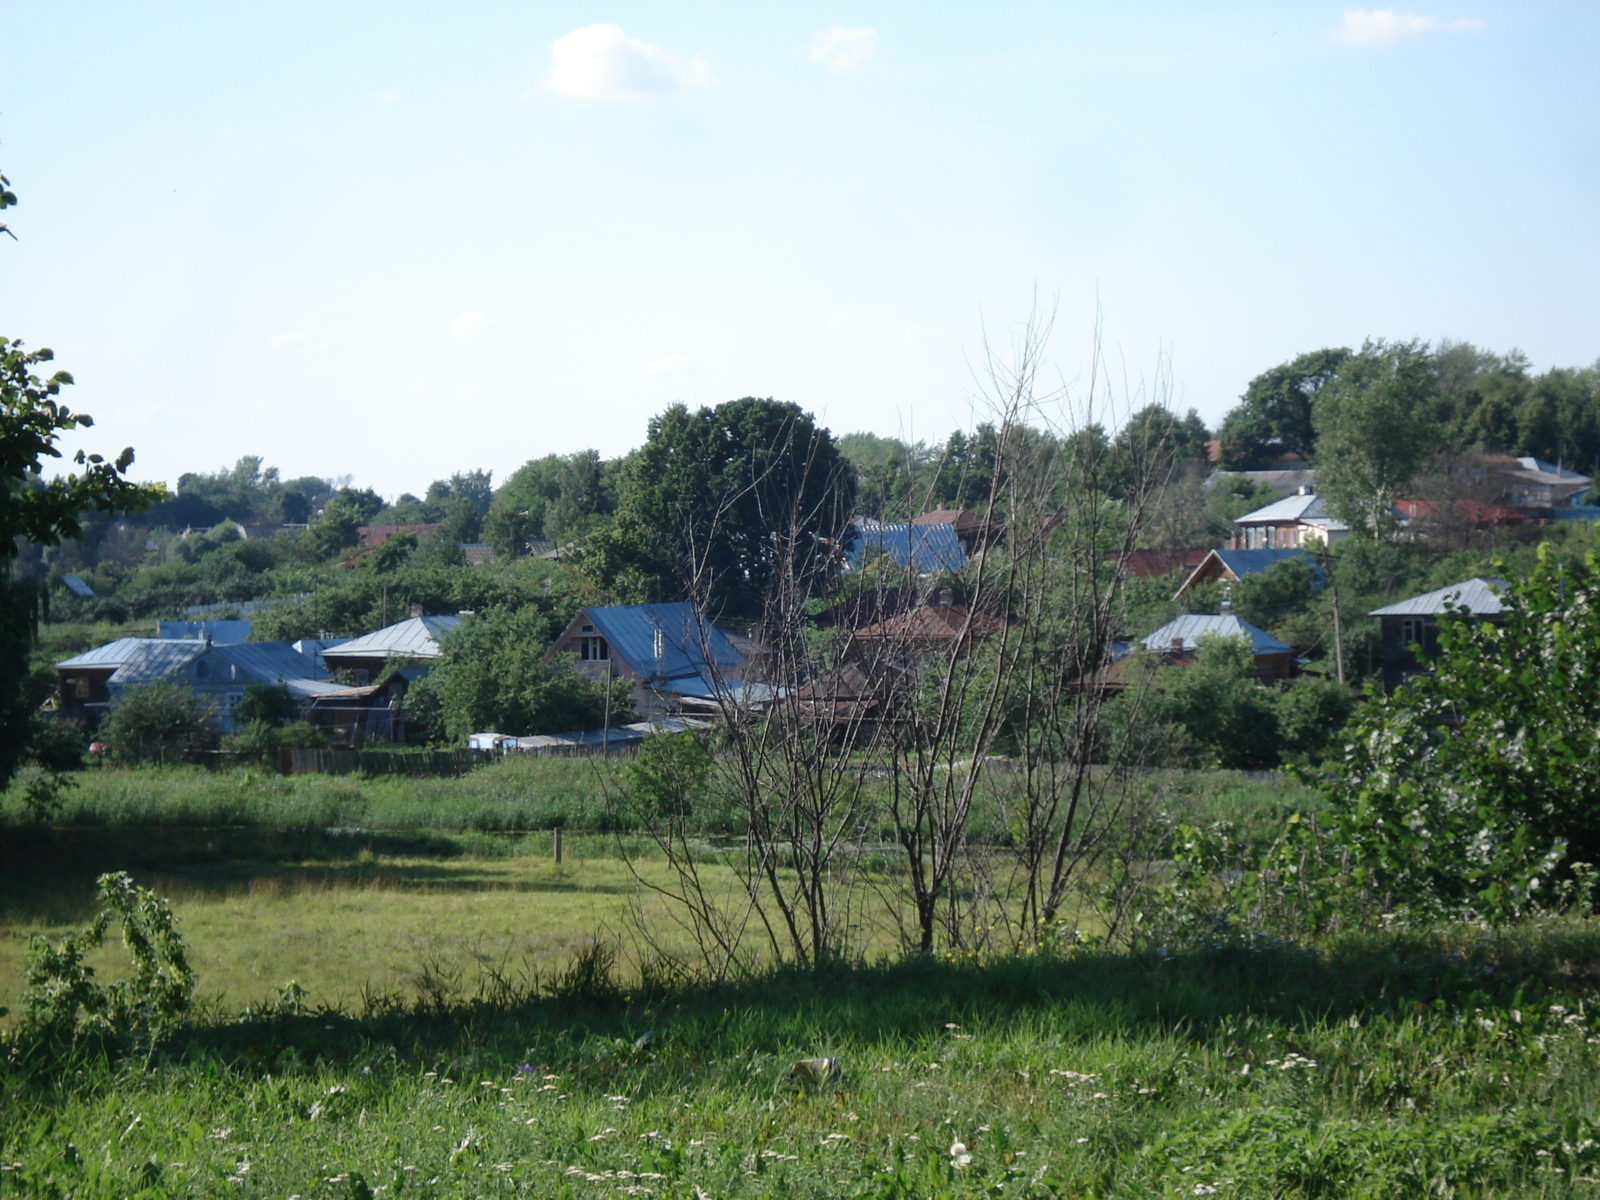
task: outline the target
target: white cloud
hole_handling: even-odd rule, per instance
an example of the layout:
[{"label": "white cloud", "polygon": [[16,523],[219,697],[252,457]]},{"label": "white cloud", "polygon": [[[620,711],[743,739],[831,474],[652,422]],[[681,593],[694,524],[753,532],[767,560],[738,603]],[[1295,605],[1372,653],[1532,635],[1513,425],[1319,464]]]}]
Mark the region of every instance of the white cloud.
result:
[{"label": "white cloud", "polygon": [[879,35],[871,28],[846,28],[836,25],[815,35],[810,46],[810,56],[813,62],[837,72],[848,71],[860,65],[873,55],[879,43]]},{"label": "white cloud", "polygon": [[291,332],[277,335],[267,341],[265,348],[269,350],[277,351],[291,348],[303,343],[305,340],[302,334]]},{"label": "white cloud", "polygon": [[1484,22],[1477,18],[1459,18],[1448,21],[1441,21],[1431,17],[1413,14],[1398,14],[1392,9],[1367,10],[1354,9],[1346,11],[1343,22],[1335,34],[1337,40],[1350,44],[1374,46],[1390,46],[1403,39],[1441,32],[1476,33],[1483,31]]},{"label": "white cloud", "polygon": [[400,92],[393,90],[386,90],[378,93],[378,98],[385,102],[393,103],[400,99]]},{"label": "white cloud", "polygon": [[697,57],[688,65],[663,49],[626,36],[620,26],[598,24],[581,27],[550,44],[550,64],[540,83],[551,93],[589,100],[614,101],[643,99],[706,86],[709,70],[704,58]]},{"label": "white cloud", "polygon": [[486,313],[476,310],[468,310],[457,316],[451,324],[450,335],[457,340],[472,340],[481,336],[489,323]]}]

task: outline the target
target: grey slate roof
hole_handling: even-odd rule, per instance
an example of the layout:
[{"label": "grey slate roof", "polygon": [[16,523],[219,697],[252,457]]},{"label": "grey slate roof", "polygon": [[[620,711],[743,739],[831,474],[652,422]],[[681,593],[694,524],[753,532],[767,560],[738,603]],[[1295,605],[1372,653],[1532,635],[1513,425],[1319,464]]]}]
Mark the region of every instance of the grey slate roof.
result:
[{"label": "grey slate roof", "polygon": [[353,658],[383,658],[422,659],[437,657],[440,651],[437,641],[460,626],[460,618],[455,616],[422,616],[407,619],[323,652],[324,661],[335,662]]},{"label": "grey slate roof", "polygon": [[911,525],[907,524],[886,524],[864,518],[856,518],[846,556],[850,569],[856,568],[864,554],[870,550],[881,550],[899,566],[911,568],[923,575],[943,570],[955,571],[963,567],[968,559],[952,524]]},{"label": "grey slate roof", "polygon": [[1332,519],[1321,496],[1296,494],[1285,497],[1273,503],[1235,519],[1234,523],[1243,525],[1263,523],[1284,523],[1288,522]]},{"label": "grey slate roof", "polygon": [[1244,637],[1250,642],[1253,655],[1295,653],[1292,648],[1236,615],[1230,613],[1211,615],[1199,614],[1180,616],[1141,640],[1147,650],[1158,652],[1168,650],[1174,641],[1181,640],[1184,650],[1195,650],[1200,638],[1210,635],[1229,637]]},{"label": "grey slate roof", "polygon": [[1492,577],[1477,577],[1455,584],[1372,611],[1370,616],[1412,616],[1441,615],[1464,606],[1476,615],[1483,616],[1499,614],[1505,610],[1500,594],[1509,590],[1510,584],[1506,580]]}]

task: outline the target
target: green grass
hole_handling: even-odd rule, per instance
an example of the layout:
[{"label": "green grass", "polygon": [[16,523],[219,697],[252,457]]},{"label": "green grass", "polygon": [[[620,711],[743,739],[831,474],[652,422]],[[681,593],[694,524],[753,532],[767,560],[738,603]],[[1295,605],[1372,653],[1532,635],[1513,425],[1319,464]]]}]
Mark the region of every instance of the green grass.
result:
[{"label": "green grass", "polygon": [[[564,826],[598,831],[612,827],[606,792],[615,790],[625,765],[620,759],[507,758],[456,778],[425,778],[306,775],[286,777],[264,768],[210,772],[198,767],[96,768],[74,774],[75,787],[65,793],[55,824],[63,826],[149,829],[206,826],[256,826],[282,829],[343,828],[516,832]],[[0,822],[23,823],[24,810],[19,787],[0,794]]]},{"label": "green grass", "polygon": [[[65,1062],[17,1049],[0,1069],[0,1195],[366,1197],[378,1189],[413,1196],[735,1197],[1591,1195],[1599,1178],[1597,1032],[1592,1005],[1600,927],[1570,922],[1490,940],[1471,931],[1435,939],[1393,936],[1334,944],[1322,952],[1231,947],[1171,957],[1090,955],[1064,960],[1010,959],[977,966],[915,961],[810,974],[779,972],[736,988],[458,1002],[425,1012],[319,1013],[274,1020],[201,1023],[155,1051],[112,1058],[86,1047]],[[817,1054],[836,1056],[844,1069],[838,1092],[799,1092],[783,1083],[791,1060]],[[958,1140],[972,1159],[951,1159]]]}]

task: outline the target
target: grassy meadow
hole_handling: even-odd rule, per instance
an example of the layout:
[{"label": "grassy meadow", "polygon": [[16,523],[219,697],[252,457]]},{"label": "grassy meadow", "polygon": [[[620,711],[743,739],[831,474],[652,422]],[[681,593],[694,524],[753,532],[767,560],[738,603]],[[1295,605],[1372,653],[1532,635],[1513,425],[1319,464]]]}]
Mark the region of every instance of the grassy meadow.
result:
[{"label": "grassy meadow", "polygon": [[[1220,942],[1191,952],[1118,954],[1089,950],[964,962],[899,958],[888,941],[854,963],[712,987],[656,970],[643,975],[627,940],[629,907],[643,901],[653,929],[668,927],[617,855],[602,790],[615,765],[551,760],[500,764],[457,780],[283,779],[259,772],[87,771],[51,828],[27,825],[15,795],[0,798],[0,1004],[16,1008],[27,935],[82,926],[97,872],[124,868],[171,900],[200,982],[195,1017],[160,1045],[0,1043],[0,1197],[248,1196],[366,1200],[376,1196],[724,1197],[1207,1196],[1587,1196],[1600,1194],[1600,922],[1568,919],[1495,934],[1476,929],[1344,937],[1313,948],[1266,941]],[[1264,834],[1284,813],[1315,808],[1315,796],[1278,780],[1176,774],[1151,779],[1174,814]],[[839,1079],[795,1083],[790,1064],[818,1055],[838,1060]],[[566,825],[567,862],[554,865],[543,821]],[[113,937],[94,962],[114,977],[122,950]],[[273,998],[293,978],[305,995]]]}]

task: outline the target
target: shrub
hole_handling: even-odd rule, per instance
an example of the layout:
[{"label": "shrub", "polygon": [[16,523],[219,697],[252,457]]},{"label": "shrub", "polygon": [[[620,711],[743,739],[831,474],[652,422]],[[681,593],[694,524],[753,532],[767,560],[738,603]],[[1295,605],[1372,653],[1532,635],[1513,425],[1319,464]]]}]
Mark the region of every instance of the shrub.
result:
[{"label": "shrub", "polygon": [[[72,1036],[85,1031],[119,1034],[158,1034],[174,1025],[190,1007],[194,983],[185,944],[166,900],[134,882],[125,872],[100,875],[98,882],[100,903],[89,928],[53,942],[39,934],[31,938],[25,970],[24,1025],[46,1036]],[[101,945],[112,923],[120,923],[121,937],[133,963],[131,979],[102,985],[94,980],[94,971],[84,963],[88,954]]]},{"label": "shrub", "polygon": [[122,761],[136,761],[153,755],[162,757],[194,748],[210,748],[217,743],[215,706],[179,683],[161,681],[126,689],[117,700],[101,729],[101,735],[114,757]]}]

